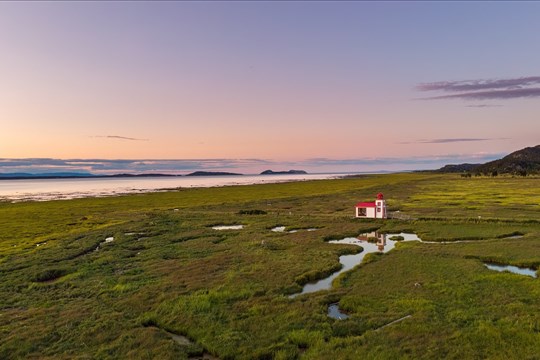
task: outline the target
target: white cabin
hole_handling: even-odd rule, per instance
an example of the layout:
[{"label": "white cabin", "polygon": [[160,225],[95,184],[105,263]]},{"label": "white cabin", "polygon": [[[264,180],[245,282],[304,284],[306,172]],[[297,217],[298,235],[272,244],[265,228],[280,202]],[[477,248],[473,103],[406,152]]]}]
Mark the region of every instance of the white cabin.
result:
[{"label": "white cabin", "polygon": [[362,202],[358,203],[355,207],[355,218],[374,218],[387,219],[387,211],[386,202],[382,193],[377,194],[377,199],[373,202]]}]

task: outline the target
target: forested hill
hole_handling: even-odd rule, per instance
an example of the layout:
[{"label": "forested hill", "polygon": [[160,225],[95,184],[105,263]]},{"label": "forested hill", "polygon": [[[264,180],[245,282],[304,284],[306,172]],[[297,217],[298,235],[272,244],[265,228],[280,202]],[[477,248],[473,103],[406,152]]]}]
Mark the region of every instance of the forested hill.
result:
[{"label": "forested hill", "polygon": [[540,173],[540,145],[532,147],[528,147],[514,152],[498,160],[491,161],[484,164],[469,164],[447,165],[437,171],[444,172],[470,172],[478,174],[512,174],[523,175]]},{"label": "forested hill", "polygon": [[486,173],[490,173],[497,172],[501,174],[506,173],[518,174],[527,173],[540,173],[540,145],[533,147],[529,147],[519,150],[508,155],[501,159],[489,162],[479,166],[475,170],[475,172]]}]

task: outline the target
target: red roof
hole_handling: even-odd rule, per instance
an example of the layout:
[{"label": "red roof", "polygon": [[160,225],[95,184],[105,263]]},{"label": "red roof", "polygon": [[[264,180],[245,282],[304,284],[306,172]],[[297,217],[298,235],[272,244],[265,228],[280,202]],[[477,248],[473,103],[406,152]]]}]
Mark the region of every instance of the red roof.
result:
[{"label": "red roof", "polygon": [[359,208],[376,207],[375,202],[361,202],[355,205],[357,206],[355,207]]}]

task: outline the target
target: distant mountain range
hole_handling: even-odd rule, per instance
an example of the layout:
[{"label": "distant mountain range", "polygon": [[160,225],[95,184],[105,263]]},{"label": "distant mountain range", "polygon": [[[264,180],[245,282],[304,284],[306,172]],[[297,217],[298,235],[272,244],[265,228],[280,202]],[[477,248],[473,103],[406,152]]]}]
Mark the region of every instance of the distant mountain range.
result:
[{"label": "distant mountain range", "polygon": [[21,178],[29,178],[50,177],[54,178],[67,177],[87,177],[93,175],[89,173],[75,172],[58,172],[42,174],[20,173],[0,173],[0,177],[5,178],[12,178],[16,179]]},{"label": "distant mountain range", "polygon": [[466,172],[470,173],[490,175],[503,174],[514,174],[519,175],[536,174],[540,173],[540,145],[532,147],[528,147],[514,152],[498,160],[491,161],[484,164],[469,164],[447,165],[438,170],[438,172],[453,173],[461,173]]},{"label": "distant mountain range", "polygon": [[179,176],[181,175],[159,174],[161,173],[147,174],[125,174],[127,173],[108,175],[98,175],[89,173],[69,172],[56,172],[52,173],[0,173],[0,180],[7,179],[49,179],[72,178],[110,178],[133,177],[170,177]]},{"label": "distant mountain range", "polygon": [[[222,172],[218,171],[214,172],[208,171],[196,171],[185,175],[163,174],[159,173],[147,174],[131,174],[125,173],[110,175],[98,175],[85,172],[65,172],[43,173],[36,174],[30,173],[0,173],[0,180],[5,180],[9,179],[13,180],[18,179],[40,179],[81,178],[113,178],[136,177],[170,177],[193,176],[242,176],[243,174],[228,172]],[[267,170],[261,173],[261,175],[286,174],[307,174],[305,171],[301,170],[277,171]]]}]

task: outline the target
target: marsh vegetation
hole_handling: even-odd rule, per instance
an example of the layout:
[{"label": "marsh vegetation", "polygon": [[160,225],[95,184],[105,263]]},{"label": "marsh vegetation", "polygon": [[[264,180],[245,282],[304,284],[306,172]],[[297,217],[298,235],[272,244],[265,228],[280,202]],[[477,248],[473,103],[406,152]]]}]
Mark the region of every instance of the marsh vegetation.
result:
[{"label": "marsh vegetation", "polygon": [[[184,190],[113,197],[43,202],[0,203],[0,358],[137,358],[186,359],[211,355],[221,359],[490,358],[536,358],[540,349],[540,283],[536,278],[489,270],[484,262],[537,269],[540,264],[540,194],[537,177],[462,178],[454,174],[430,174],[414,173],[364,176],[346,179]],[[359,265],[335,278],[330,289],[289,299],[308,282],[321,279],[340,269],[339,256],[360,252],[360,246],[328,244],[330,240],[352,237],[377,230],[383,233],[416,233],[424,241],[397,241],[392,252],[367,255]],[[353,220],[354,203],[381,191],[388,200],[389,210],[410,215],[414,220]],[[347,319],[337,320],[328,316],[328,305],[337,303]],[[244,225],[243,229],[213,230],[213,225]],[[288,231],[269,231],[280,226]]]}]

